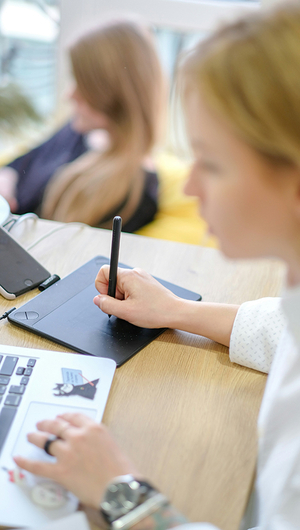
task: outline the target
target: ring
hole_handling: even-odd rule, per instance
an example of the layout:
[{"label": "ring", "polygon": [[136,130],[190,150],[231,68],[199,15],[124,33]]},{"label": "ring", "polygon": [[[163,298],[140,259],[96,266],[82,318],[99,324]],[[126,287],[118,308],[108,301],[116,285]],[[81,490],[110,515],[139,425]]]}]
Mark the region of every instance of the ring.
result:
[{"label": "ring", "polygon": [[53,456],[50,452],[50,447],[52,443],[60,439],[60,438],[54,435],[53,435],[47,439],[44,445],[44,450],[49,456]]}]

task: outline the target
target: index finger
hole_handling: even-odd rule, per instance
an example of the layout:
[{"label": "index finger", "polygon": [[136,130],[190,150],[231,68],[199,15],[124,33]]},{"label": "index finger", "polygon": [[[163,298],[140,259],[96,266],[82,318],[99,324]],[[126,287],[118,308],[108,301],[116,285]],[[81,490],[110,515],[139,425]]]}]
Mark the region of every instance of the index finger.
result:
[{"label": "index finger", "polygon": [[110,268],[109,265],[103,265],[97,274],[95,281],[95,286],[99,293],[102,294],[107,294],[108,290],[109,276],[109,272]]},{"label": "index finger", "polygon": [[13,459],[18,466],[23,469],[31,473],[51,479],[55,479],[57,471],[57,463],[46,463],[46,462],[30,460],[26,458],[19,456],[14,456]]},{"label": "index finger", "polygon": [[[103,295],[107,295],[108,291],[109,277],[110,269],[109,265],[103,265],[100,269],[96,277],[95,282],[95,286],[99,293]],[[118,268],[117,271],[117,278],[116,299],[123,299],[124,295],[123,291],[120,285],[119,279],[124,275],[124,272],[128,273],[128,269]]]}]

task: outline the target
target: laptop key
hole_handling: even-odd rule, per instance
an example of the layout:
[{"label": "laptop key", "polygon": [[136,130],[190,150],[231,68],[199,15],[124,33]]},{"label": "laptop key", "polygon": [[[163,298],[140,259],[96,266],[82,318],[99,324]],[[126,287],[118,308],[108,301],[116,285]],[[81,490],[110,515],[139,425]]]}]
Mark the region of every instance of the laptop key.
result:
[{"label": "laptop key", "polygon": [[0,376],[0,385],[8,385],[8,384],[10,380],[10,379],[11,378],[7,377]]},{"label": "laptop key", "polygon": [[0,453],[1,451],[3,446],[10,428],[17,410],[16,408],[6,407],[4,406],[1,411],[0,414]]},{"label": "laptop key", "polygon": [[4,355],[0,355],[0,363],[1,363],[3,356]]},{"label": "laptop key", "polygon": [[9,389],[9,393],[12,394],[23,394],[25,390],[25,386],[23,385],[20,386],[16,385],[12,385]]},{"label": "laptop key", "polygon": [[29,367],[34,367],[36,363],[36,359],[29,359],[27,365]]},{"label": "laptop key", "polygon": [[5,392],[7,387],[5,386],[0,385],[0,395],[3,395]]},{"label": "laptop key", "polygon": [[9,394],[6,398],[4,404],[4,405],[8,405],[12,406],[17,407],[21,401],[21,396],[17,395]]},{"label": "laptop key", "polygon": [[22,385],[27,385],[29,380],[29,379],[30,378],[25,376],[21,378],[20,383]]},{"label": "laptop key", "polygon": [[16,373],[16,375],[23,375],[25,370],[25,368],[23,367],[18,367]]},{"label": "laptop key", "polygon": [[11,376],[18,361],[18,357],[7,356],[4,361],[2,366],[0,369],[0,375],[2,375]]},{"label": "laptop key", "polygon": [[29,367],[25,369],[24,375],[26,376],[30,376],[32,373],[32,369],[33,368]]}]

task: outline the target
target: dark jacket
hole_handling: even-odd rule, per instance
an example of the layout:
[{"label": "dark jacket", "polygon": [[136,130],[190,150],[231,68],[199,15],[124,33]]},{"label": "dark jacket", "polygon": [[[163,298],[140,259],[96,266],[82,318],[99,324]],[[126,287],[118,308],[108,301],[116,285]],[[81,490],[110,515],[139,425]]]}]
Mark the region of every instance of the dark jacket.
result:
[{"label": "dark jacket", "polygon": [[[84,135],[76,132],[72,129],[70,123],[68,123],[48,140],[26,154],[11,162],[8,166],[16,170],[19,176],[17,188],[17,193],[18,209],[17,214],[23,214],[29,212],[38,212],[42,202],[45,189],[49,181],[58,168],[65,164],[72,162],[88,150],[85,140]],[[145,185],[141,200],[136,211],[122,229],[126,232],[134,232],[146,224],[152,221],[157,211],[158,183],[157,173],[146,171]]]}]

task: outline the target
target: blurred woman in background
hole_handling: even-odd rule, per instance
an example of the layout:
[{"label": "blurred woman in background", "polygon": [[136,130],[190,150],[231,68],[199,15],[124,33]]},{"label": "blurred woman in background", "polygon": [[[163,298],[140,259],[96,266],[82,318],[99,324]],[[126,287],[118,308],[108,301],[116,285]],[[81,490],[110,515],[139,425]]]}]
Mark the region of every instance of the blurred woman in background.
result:
[{"label": "blurred woman in background", "polygon": [[133,232],[152,220],[157,209],[158,178],[149,156],[158,138],[164,106],[164,80],[160,64],[150,32],[138,23],[128,20],[118,20],[106,23],[78,39],[70,49],[70,56],[75,85],[71,97],[74,104],[74,115],[72,120],[46,142],[12,162],[0,172],[0,191],[10,204],[14,213],[36,212],[42,217],[64,222],[79,221],[93,226],[110,227],[112,218],[117,214],[123,217],[123,230]]}]

